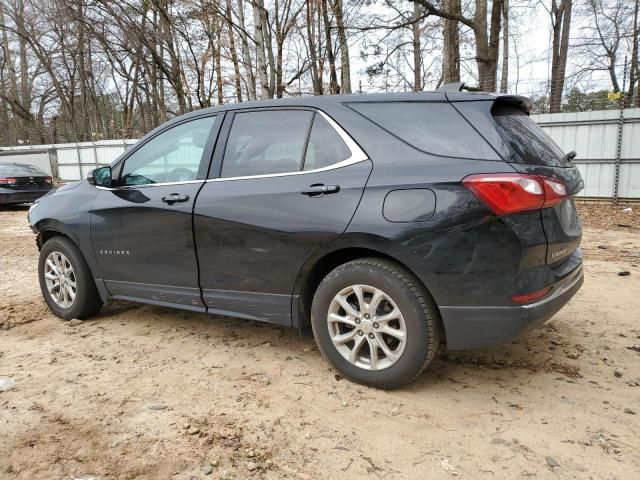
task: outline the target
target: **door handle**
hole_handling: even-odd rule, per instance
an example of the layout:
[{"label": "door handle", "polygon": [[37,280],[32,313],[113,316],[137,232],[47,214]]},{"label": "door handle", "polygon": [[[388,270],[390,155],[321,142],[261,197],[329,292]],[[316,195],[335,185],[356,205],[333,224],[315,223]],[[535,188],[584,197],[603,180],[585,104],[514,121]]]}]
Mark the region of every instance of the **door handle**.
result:
[{"label": "door handle", "polygon": [[336,193],[340,191],[340,185],[333,185],[315,184],[310,186],[306,189],[300,192],[304,195],[312,197],[324,196],[322,195]]},{"label": "door handle", "polygon": [[175,203],[182,202],[186,202],[190,199],[188,195],[183,195],[175,193],[173,193],[168,196],[162,198],[163,202],[169,204],[167,205],[172,205]]}]

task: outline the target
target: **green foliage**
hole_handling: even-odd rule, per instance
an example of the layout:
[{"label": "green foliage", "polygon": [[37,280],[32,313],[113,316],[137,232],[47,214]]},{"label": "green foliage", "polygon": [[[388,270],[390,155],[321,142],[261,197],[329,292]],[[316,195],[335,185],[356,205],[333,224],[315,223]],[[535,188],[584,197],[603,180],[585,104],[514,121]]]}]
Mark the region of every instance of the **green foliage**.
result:
[{"label": "green foliage", "polygon": [[620,105],[619,100],[609,100],[608,95],[609,91],[605,90],[599,90],[591,92],[583,92],[576,88],[572,88],[566,95],[561,109],[566,112],[576,112],[598,110],[605,110],[618,109]]}]

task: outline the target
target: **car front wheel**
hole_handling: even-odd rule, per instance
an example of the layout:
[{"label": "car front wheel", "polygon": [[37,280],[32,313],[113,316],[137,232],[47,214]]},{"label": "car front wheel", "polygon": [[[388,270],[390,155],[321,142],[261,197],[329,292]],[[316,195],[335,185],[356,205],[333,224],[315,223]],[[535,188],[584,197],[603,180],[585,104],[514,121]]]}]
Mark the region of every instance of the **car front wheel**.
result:
[{"label": "car front wheel", "polygon": [[312,328],[320,350],[330,363],[345,376],[357,382],[382,388],[394,388],[411,382],[425,369],[434,357],[438,347],[438,334],[437,309],[429,294],[409,271],[392,261],[376,258],[365,258],[349,262],[336,268],[325,277],[316,290],[312,307]]},{"label": "car front wheel", "polygon": [[89,268],[79,249],[67,237],[57,236],[47,241],[41,249],[39,260],[39,278],[41,290],[47,305],[54,314],[62,319],[85,318],[97,312],[101,308],[102,303]]}]

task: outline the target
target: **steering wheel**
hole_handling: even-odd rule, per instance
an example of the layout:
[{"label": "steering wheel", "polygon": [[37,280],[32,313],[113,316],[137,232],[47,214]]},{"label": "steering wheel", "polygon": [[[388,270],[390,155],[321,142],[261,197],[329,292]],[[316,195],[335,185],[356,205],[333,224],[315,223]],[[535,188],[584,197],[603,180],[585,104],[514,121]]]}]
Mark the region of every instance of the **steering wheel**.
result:
[{"label": "steering wheel", "polygon": [[169,172],[167,176],[167,182],[183,182],[193,180],[195,176],[192,170],[182,167],[178,167]]}]

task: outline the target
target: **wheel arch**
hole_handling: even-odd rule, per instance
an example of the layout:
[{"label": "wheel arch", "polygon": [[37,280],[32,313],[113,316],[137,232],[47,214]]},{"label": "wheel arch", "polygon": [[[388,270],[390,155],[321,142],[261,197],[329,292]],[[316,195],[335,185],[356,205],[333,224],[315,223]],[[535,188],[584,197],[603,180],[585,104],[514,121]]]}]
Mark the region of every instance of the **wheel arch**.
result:
[{"label": "wheel arch", "polygon": [[[429,288],[413,269],[408,266],[408,262],[393,254],[392,250],[379,243],[375,245],[358,243],[336,246],[330,250],[317,253],[304,265],[294,285],[292,309],[293,324],[305,333],[310,332],[311,318],[311,306],[316,289],[324,277],[335,268],[345,263],[361,258],[373,257],[386,259],[394,262],[411,273],[428,294],[433,298]],[[446,343],[446,334],[437,303],[433,300],[437,310],[438,326],[440,330],[441,340]]]},{"label": "wheel arch", "polygon": [[69,230],[63,222],[52,218],[44,218],[37,221],[32,228],[37,234],[36,241],[39,249],[50,239],[56,236],[63,236],[67,238],[76,245],[76,247],[80,248],[79,238],[71,232]]},{"label": "wheel arch", "polygon": [[63,232],[58,229],[51,228],[47,228],[39,231],[36,237],[36,243],[38,247],[38,250],[40,250],[46,242],[55,237],[59,236],[64,237],[68,239],[75,244],[72,238]]},{"label": "wheel arch", "polygon": [[103,302],[107,303],[109,299],[109,294],[101,278],[96,277],[97,266],[94,257],[83,250],[80,240],[78,236],[67,230],[63,223],[57,221],[52,219],[40,220],[35,226],[35,230],[37,231],[36,242],[39,252],[45,243],[55,237],[63,237],[70,241],[78,250],[86,262],[92,277],[96,285],[99,294]]}]

